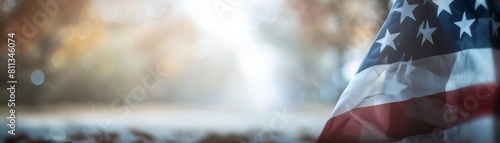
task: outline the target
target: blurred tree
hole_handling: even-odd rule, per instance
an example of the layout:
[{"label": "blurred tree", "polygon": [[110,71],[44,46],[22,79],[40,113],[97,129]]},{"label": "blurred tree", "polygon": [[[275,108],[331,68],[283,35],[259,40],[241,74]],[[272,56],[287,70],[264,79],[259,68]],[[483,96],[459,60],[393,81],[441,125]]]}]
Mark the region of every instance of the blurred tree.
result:
[{"label": "blurred tree", "polygon": [[[280,48],[293,59],[298,61],[299,65],[288,70],[293,72],[282,76],[289,81],[283,84],[289,84],[287,90],[288,99],[304,101],[324,101],[329,103],[335,102],[342,92],[347,84],[349,79],[345,77],[345,73],[346,63],[361,59],[364,54],[370,47],[379,29],[388,13],[388,4],[389,0],[286,0],[283,8],[278,8],[277,20],[270,23],[265,23],[261,30],[261,34],[269,42]],[[352,51],[363,51],[358,53],[362,53],[355,56],[351,55]],[[302,84],[295,84],[298,82]]]}]

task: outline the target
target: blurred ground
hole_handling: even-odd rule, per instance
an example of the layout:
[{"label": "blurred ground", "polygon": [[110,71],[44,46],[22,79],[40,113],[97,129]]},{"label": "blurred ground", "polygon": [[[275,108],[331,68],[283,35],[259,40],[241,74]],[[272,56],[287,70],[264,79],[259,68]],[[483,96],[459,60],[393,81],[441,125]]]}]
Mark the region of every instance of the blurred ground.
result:
[{"label": "blurred ground", "polygon": [[[68,105],[56,108],[48,107],[43,111],[33,112],[20,110],[18,115],[18,133],[22,134],[14,137],[20,140],[24,136],[32,140],[81,141],[99,142],[100,138],[92,137],[98,134],[105,136],[112,134],[118,134],[114,142],[127,142],[135,140],[141,140],[141,135],[134,135],[136,131],[154,138],[154,142],[234,142],[236,137],[241,142],[312,142],[319,134],[328,117],[332,107],[324,107],[316,105],[305,105],[272,109],[271,112],[257,112],[242,111],[220,107],[208,107],[194,108],[184,105],[153,105],[149,104],[135,109],[129,113],[121,112],[104,112],[106,107],[98,106]],[[2,126],[0,130],[7,130],[7,126]],[[4,140],[13,139],[3,136]]]}]

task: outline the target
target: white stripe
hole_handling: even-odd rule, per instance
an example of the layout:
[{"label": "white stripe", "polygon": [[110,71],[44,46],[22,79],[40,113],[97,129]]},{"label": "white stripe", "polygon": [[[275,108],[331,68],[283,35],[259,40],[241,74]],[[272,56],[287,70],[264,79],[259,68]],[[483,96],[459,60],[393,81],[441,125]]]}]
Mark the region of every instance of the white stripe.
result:
[{"label": "white stripe", "polygon": [[446,143],[450,142],[455,143],[470,143],[474,142],[483,143],[495,143],[495,135],[494,137],[495,127],[494,129],[495,120],[493,116],[487,116],[485,117],[479,118],[466,123],[461,124],[455,127],[443,130],[437,128],[434,132],[427,134],[417,135],[408,137],[396,143]]},{"label": "white stripe", "polygon": [[[388,103],[403,101],[414,98],[421,97],[483,83],[493,82],[496,78],[494,67],[494,63],[493,54],[500,55],[499,51],[489,48],[484,48],[480,49],[470,49],[448,54],[429,57],[408,62],[398,62],[390,64],[373,66],[364,70],[357,74],[347,87],[338,102],[331,115],[332,117],[349,111],[355,108],[370,106]],[[412,66],[416,68],[413,70],[407,70]]]}]

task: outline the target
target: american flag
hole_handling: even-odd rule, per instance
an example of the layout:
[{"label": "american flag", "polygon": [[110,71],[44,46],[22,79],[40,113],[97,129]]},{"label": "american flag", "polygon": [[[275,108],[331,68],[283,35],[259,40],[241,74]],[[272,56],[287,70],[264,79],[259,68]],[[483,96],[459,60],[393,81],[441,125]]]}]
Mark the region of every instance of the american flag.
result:
[{"label": "american flag", "polygon": [[391,9],[387,18],[354,78],[349,84],[339,100],[317,141],[321,143],[326,142],[415,142],[419,143],[448,142],[495,142],[495,115],[498,115],[500,87],[500,45],[500,2],[496,0],[397,0]]}]

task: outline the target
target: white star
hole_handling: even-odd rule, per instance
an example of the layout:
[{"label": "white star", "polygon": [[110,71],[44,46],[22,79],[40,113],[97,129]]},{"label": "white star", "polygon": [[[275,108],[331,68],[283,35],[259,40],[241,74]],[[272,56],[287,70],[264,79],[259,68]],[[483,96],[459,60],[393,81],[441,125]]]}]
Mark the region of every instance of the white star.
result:
[{"label": "white star", "polygon": [[493,13],[491,20],[492,24],[491,23],[491,28],[493,33],[492,33],[494,36],[499,37],[498,34],[498,29],[500,26],[500,22],[497,22],[494,20],[495,16]]},{"label": "white star", "polygon": [[401,13],[400,23],[402,23],[404,19],[406,19],[408,17],[416,21],[415,17],[414,16],[413,11],[418,5],[419,4],[415,4],[409,5],[407,1],[404,1],[403,5],[400,7],[395,9],[395,11],[397,11]]},{"label": "white star", "polygon": [[471,30],[470,31],[470,26],[474,23],[475,19],[467,19],[466,17],[466,13],[464,12],[463,16],[461,21],[454,22],[456,26],[457,25],[460,29],[460,37],[461,39],[464,32],[467,34],[472,37]]},{"label": "white star", "polygon": [[481,4],[484,8],[488,9],[487,5],[485,0],[476,0],[475,3],[475,10],[477,10],[477,9]]},{"label": "white star", "polygon": [[376,41],[376,42],[381,44],[380,52],[381,52],[388,46],[389,46],[395,50],[396,50],[396,45],[395,47],[394,39],[401,33],[395,33],[391,34],[388,29],[387,29],[384,37]]},{"label": "white star", "polygon": [[439,18],[439,15],[443,10],[447,12],[451,15],[452,14],[450,8],[450,4],[454,1],[452,0],[433,0],[434,3],[438,6],[438,10],[437,15]]},{"label": "white star", "polygon": [[420,25],[419,30],[417,36],[417,37],[421,35],[421,34],[423,35],[422,40],[421,47],[425,41],[429,41],[432,45],[433,43],[432,35],[433,33],[437,28],[438,27],[433,27],[431,28],[428,22],[429,21],[425,21]]}]

